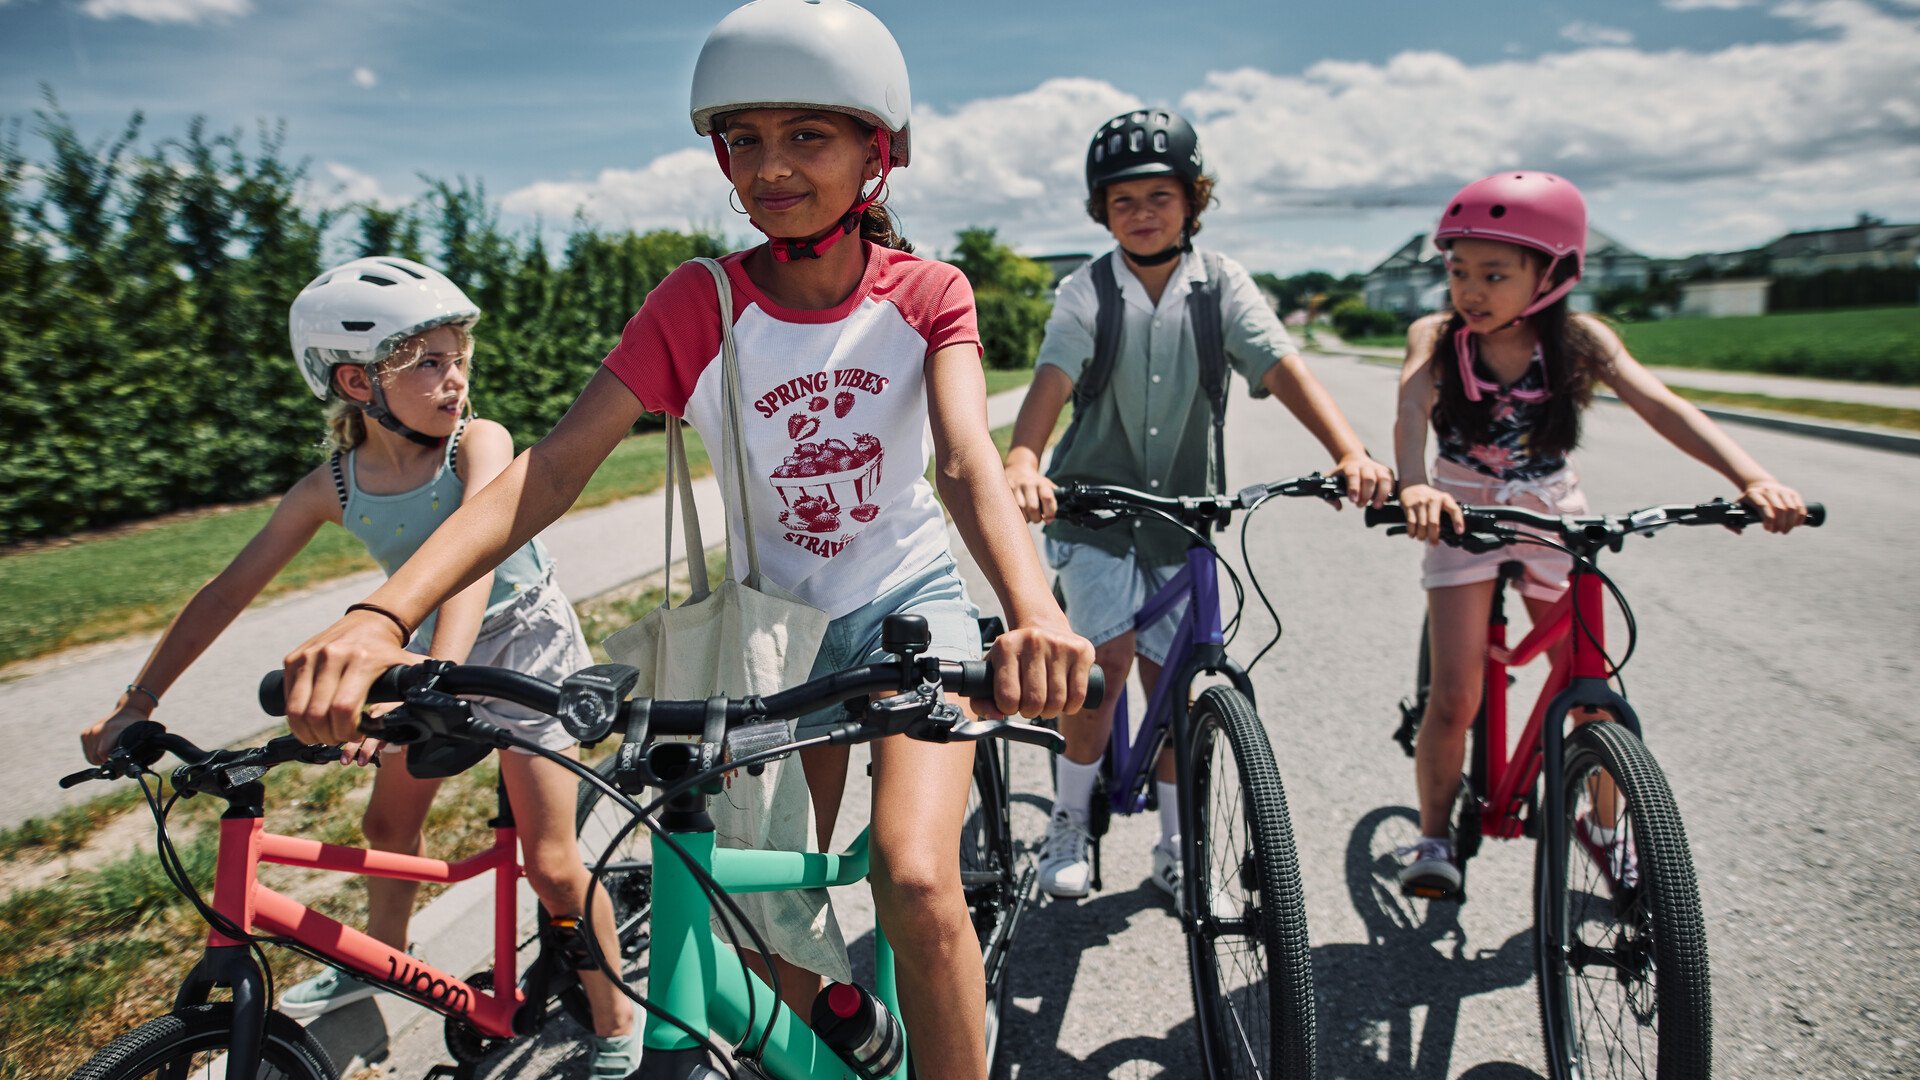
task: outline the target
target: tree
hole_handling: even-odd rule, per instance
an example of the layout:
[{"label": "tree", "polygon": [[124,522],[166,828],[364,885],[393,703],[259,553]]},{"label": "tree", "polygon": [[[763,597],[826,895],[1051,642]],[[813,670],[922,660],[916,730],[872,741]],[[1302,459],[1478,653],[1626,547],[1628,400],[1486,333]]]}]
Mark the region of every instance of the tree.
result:
[{"label": "tree", "polygon": [[1051,306],[1052,273],[1042,264],[1021,256],[999,241],[993,228],[975,228],[961,230],[949,261],[968,278],[974,290],[985,362],[989,367],[1015,369],[1031,366],[1038,352]]}]

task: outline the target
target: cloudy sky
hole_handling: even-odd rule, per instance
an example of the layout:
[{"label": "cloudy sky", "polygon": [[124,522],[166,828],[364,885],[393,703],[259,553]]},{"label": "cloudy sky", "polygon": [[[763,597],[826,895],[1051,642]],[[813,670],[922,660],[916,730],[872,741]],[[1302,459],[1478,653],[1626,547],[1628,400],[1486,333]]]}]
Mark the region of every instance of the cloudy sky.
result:
[{"label": "cloudy sky", "polygon": [[[1562,172],[1588,191],[1598,226],[1656,256],[1753,246],[1792,228],[1848,224],[1863,209],[1900,221],[1920,220],[1920,0],[1478,0],[1363,0],[1317,5],[1212,0],[1037,3],[1032,0],[871,0],[903,45],[913,77],[915,162],[892,185],[907,235],[936,253],[966,224],[990,225],[1028,254],[1097,249],[1106,237],[1081,212],[1085,141],[1100,120],[1139,103],[1171,105],[1195,120],[1222,202],[1208,217],[1207,239],[1258,270],[1365,270],[1430,221],[1442,200],[1467,179],[1522,165]],[[405,201],[421,189],[420,175],[481,179],[515,226],[562,225],[579,209],[609,227],[716,227],[744,239],[709,151],[686,120],[687,85],[700,40],[732,3],[682,0],[0,0],[0,116],[27,120],[26,150],[44,152],[29,130],[44,84],[85,131],[103,137],[141,109],[155,138],[178,134],[195,114],[224,129],[284,118],[290,155],[310,159],[314,202]]]}]

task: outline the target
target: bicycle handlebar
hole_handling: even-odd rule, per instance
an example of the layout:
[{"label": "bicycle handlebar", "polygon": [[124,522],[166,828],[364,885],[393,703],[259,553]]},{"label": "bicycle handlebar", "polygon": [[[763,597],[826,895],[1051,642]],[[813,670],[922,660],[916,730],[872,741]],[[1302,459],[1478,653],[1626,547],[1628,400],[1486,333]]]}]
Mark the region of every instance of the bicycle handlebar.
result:
[{"label": "bicycle handlebar", "polygon": [[1273,497],[1316,497],[1337,503],[1347,495],[1346,481],[1338,477],[1315,474],[1251,485],[1234,493],[1199,496],[1162,496],[1114,485],[1100,485],[1071,481],[1055,485],[1056,514],[1095,527],[1110,524],[1129,511],[1162,512],[1196,529],[1216,524],[1224,525],[1233,512],[1249,510]]},{"label": "bicycle handlebar", "polygon": [[[707,700],[631,699],[620,704],[616,724],[627,719],[635,708],[647,708],[650,731],[672,735],[699,735],[705,732],[717,709],[728,727],[751,720],[790,720],[846,701],[884,691],[909,689],[925,680],[966,698],[991,698],[994,690],[994,673],[984,661],[950,661],[928,658],[886,661],[840,671],[772,695]],[[428,686],[447,694],[497,697],[552,716],[562,715],[562,687],[507,669],[431,661],[419,664],[394,666],[383,673],[369,690],[368,703],[406,700],[408,692]],[[272,671],[261,680],[259,702],[269,715],[285,716],[284,672]],[[1089,672],[1085,708],[1096,708],[1104,696],[1104,674],[1096,667]]]},{"label": "bicycle handlebar", "polygon": [[[1511,525],[1525,525],[1560,537],[1570,545],[1596,546],[1613,543],[1629,534],[1652,531],[1671,525],[1717,525],[1738,528],[1762,523],[1762,517],[1747,504],[1717,499],[1704,503],[1650,507],[1624,515],[1558,516],[1516,507],[1496,505],[1461,505],[1466,526],[1465,535],[1455,532],[1450,518],[1442,516],[1442,541],[1457,546],[1476,542],[1497,547],[1510,541],[1515,533]],[[1395,502],[1384,506],[1364,509],[1366,525],[1405,525],[1405,508]],[[1827,517],[1823,504],[1808,504],[1806,525],[1819,528]]]}]

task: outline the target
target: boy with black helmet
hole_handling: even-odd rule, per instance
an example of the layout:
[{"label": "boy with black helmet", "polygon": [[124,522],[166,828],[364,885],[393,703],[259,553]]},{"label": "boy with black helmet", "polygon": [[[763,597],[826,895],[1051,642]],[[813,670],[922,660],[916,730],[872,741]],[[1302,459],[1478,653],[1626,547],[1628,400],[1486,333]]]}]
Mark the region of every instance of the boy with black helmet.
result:
[{"label": "boy with black helmet", "polygon": [[[1254,398],[1276,395],[1333,456],[1353,502],[1380,504],[1391,494],[1391,472],[1370,457],[1335,403],[1309,371],[1244,267],[1214,252],[1195,252],[1192,242],[1214,191],[1192,125],[1165,109],[1141,109],[1115,116],[1097,129],[1087,155],[1088,213],[1113,234],[1117,247],[1062,281],[1006,462],[1007,478],[1028,521],[1047,522],[1047,551],[1074,630],[1091,640],[1111,686],[1125,679],[1138,654],[1142,680],[1150,694],[1181,612],[1135,635],[1132,615],[1184,563],[1185,534],[1147,522],[1136,529],[1097,532],[1054,521],[1053,484],[1068,480],[1119,485],[1164,495],[1191,495],[1225,489],[1222,432],[1228,365],[1242,374]],[[1088,809],[1117,694],[1101,707],[1062,718],[1068,749],[1058,761],[1058,790],[1040,870],[1042,888],[1052,896],[1081,897],[1089,892]],[[1162,837],[1154,852],[1154,883],[1178,895],[1177,816],[1172,755],[1163,755],[1159,772]],[[1039,456],[1067,400],[1075,402],[1074,420],[1043,476]],[[1195,308],[1208,323],[1217,313],[1218,327],[1196,326]]]}]

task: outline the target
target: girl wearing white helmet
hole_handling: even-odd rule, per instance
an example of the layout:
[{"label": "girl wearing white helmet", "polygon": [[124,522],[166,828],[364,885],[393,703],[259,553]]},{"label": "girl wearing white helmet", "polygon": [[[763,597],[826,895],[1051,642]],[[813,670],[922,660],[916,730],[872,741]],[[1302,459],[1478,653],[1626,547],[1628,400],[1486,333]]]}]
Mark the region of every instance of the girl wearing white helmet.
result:
[{"label": "girl wearing white helmet", "polygon": [[[1055,715],[1080,708],[1093,653],[1054,603],[989,436],[972,289],[957,269],[907,254],[878,203],[887,170],[909,163],[909,92],[905,63],[889,31],[872,15],[845,0],[763,0],[734,11],[709,35],[695,70],[691,114],[696,132],[709,137],[741,207],[768,243],[722,258],[733,302],[723,315],[708,270],[684,265],[655,289],[566,417],[469,506],[371,599],[406,620],[427,611],[561,512],[643,411],[671,412],[715,439],[729,407],[720,357],[724,316],[737,342],[748,490],[763,575],[833,617],[815,671],[843,668],[876,653],[883,616],[905,610],[928,618],[936,656],[978,655],[976,616],[947,548],[942,502],[998,595],[1013,628],[995,641],[996,696],[972,705],[989,714]],[[959,841],[972,759],[971,747],[888,739],[874,745],[872,850],[877,917],[897,951],[901,1006],[921,1077],[984,1077],[984,980],[953,854]],[[294,730],[306,737],[349,735],[366,686],[402,653],[392,625],[376,613],[353,613],[288,658],[288,706]],[[842,754],[806,758],[819,819],[831,829],[845,775]],[[782,976],[790,1004],[812,1000],[797,970]],[[933,457],[940,498],[924,475]]]},{"label": "girl wearing white helmet", "polygon": [[[181,610],[110,714],[81,735],[88,760],[102,762],[128,724],[153,717],[162,694],[327,522],[346,527],[391,574],[472,494],[489,484],[512,460],[512,437],[499,423],[469,418],[469,365],[479,310],[455,284],[430,266],[384,255],[354,260],[321,274],[295,298],[289,316],[291,343],[299,373],[317,398],[328,403],[330,459],[294,485],[253,540]],[[555,681],[592,661],[571,606],[551,579],[551,560],[537,539],[528,538],[456,594],[397,629],[412,652],[441,659],[509,667]],[[575,783],[564,769],[528,753],[503,753],[500,768],[517,815],[529,880],[551,912],[578,916],[589,878],[577,851],[572,819]],[[361,824],[372,848],[418,854],[424,820],[443,776],[457,770],[417,748],[389,748]],[[599,1031],[594,1076],[625,1076],[637,1060],[638,1037],[629,1003],[597,971],[583,972]],[[283,993],[278,1008],[295,1017],[314,1016],[373,994],[378,987],[332,969]],[[405,947],[417,883],[369,877],[369,934],[391,945]],[[553,750],[566,751],[573,742],[554,719],[504,702],[475,703],[475,710]],[[347,733],[342,759],[364,765],[384,748]],[[612,926],[609,910],[594,925]]]},{"label": "girl wearing white helmet", "polygon": [[[1806,519],[1799,493],[1776,480],[1696,407],[1674,394],[1628,353],[1617,335],[1601,320],[1569,311],[1568,297],[1582,274],[1588,232],[1586,202],[1571,181],[1545,172],[1515,171],[1488,176],[1463,188],[1444,208],[1433,241],[1446,257],[1452,309],[1420,319],[1409,330],[1395,435],[1400,493],[1412,539],[1430,544],[1422,573],[1429,600],[1431,686],[1415,752],[1422,835],[1399,876],[1402,889],[1416,895],[1456,896],[1461,883],[1447,826],[1464,759],[1466,732],[1478,710],[1487,645],[1484,631],[1501,562],[1518,560],[1526,568],[1519,590],[1536,620],[1569,588],[1570,555],[1522,544],[1479,555],[1438,544],[1444,521],[1464,530],[1460,504],[1510,503],[1557,514],[1585,514],[1587,504],[1568,460],[1596,382],[1603,382],[1670,442],[1726,477],[1763,516],[1767,532],[1786,532]],[[1631,885],[1638,872],[1614,821],[1581,819],[1574,834],[1619,886]],[[1439,439],[1438,455],[1429,471],[1424,450],[1429,425]],[[1549,657],[1556,668],[1566,661],[1563,646]]]}]

